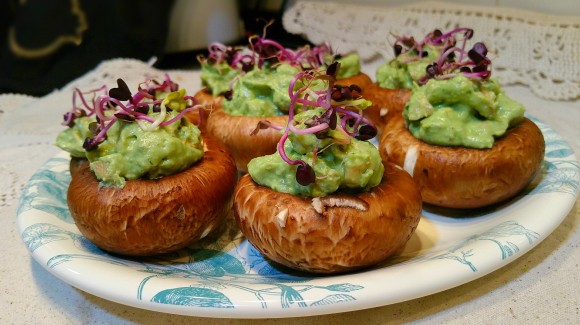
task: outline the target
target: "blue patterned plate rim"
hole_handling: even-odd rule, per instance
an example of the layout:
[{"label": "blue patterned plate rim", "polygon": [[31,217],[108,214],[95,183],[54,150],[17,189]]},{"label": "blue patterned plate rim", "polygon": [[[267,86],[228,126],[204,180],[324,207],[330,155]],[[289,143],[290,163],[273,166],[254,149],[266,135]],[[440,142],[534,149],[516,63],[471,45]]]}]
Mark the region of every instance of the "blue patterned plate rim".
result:
[{"label": "blue patterned plate rim", "polygon": [[500,206],[473,212],[461,212],[444,209],[425,209],[416,232],[400,255],[375,268],[342,275],[318,276],[294,272],[271,264],[245,240],[230,221],[230,226],[218,239],[170,254],[153,258],[126,259],[103,252],[81,235],[70,216],[66,203],[66,191],[70,180],[68,154],[62,152],[49,160],[33,175],[24,188],[17,211],[17,222],[21,237],[34,259],[48,271],[67,283],[91,294],[122,304],[144,309],[173,314],[221,318],[268,318],[310,316],[358,310],[396,303],[429,295],[472,281],[508,264],[537,245],[557,227],[572,209],[579,192],[580,168],[572,149],[553,129],[535,119],[547,143],[543,170],[524,192]]}]

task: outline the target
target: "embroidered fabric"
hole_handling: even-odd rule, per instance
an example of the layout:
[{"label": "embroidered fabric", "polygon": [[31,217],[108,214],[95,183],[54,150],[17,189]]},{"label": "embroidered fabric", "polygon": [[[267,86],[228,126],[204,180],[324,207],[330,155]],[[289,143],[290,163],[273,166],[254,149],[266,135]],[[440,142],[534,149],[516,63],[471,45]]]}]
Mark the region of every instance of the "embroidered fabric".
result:
[{"label": "embroidered fabric", "polygon": [[298,0],[284,13],[283,20],[284,27],[291,33],[302,34],[313,43],[329,42],[332,47],[342,53],[357,51],[363,59],[373,62],[388,60],[394,57],[391,44],[394,39],[393,35],[410,36],[421,39],[429,32],[437,28],[446,31],[458,26],[471,27],[475,32],[472,40],[485,42],[493,59],[492,75],[499,78],[501,85],[525,84],[537,96],[552,100],[572,100],[580,97],[580,17],[551,15],[517,9],[461,5],[441,2],[426,2],[400,7],[393,7]]}]

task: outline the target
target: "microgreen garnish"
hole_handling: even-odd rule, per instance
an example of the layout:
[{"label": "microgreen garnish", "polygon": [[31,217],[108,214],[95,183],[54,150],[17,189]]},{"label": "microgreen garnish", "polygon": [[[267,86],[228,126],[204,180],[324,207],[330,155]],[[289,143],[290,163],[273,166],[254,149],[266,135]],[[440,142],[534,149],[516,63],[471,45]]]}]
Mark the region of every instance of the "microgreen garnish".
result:
[{"label": "microgreen garnish", "polygon": [[330,46],[326,43],[319,46],[312,46],[307,45],[294,50],[286,48],[279,43],[263,36],[254,35],[250,39],[250,47],[256,54],[256,59],[258,67],[263,67],[266,62],[272,65],[278,63],[284,63],[299,67],[303,70],[317,69],[325,64],[325,58],[332,54]]},{"label": "microgreen garnish", "polygon": [[245,51],[243,47],[231,47],[218,42],[215,42],[209,45],[208,50],[208,58],[201,56],[197,57],[200,62],[212,65],[222,63],[227,63],[231,68],[245,72],[251,71],[253,69],[255,60],[253,54]]},{"label": "microgreen garnish", "polygon": [[[311,46],[307,45],[294,49],[286,48],[280,43],[266,37],[266,30],[273,22],[269,22],[265,26],[261,36],[256,34],[249,37],[247,46],[228,46],[218,42],[214,42],[208,46],[208,54],[207,58],[202,55],[198,56],[198,61],[203,64],[215,65],[222,64],[227,64],[230,68],[238,71],[242,74],[252,71],[256,67],[261,69],[266,66],[271,67],[282,63],[297,67],[304,71],[320,68],[325,65],[329,58],[333,58],[333,53],[328,43],[324,43],[318,46]],[[237,79],[237,77],[231,82],[229,91],[223,93],[224,97],[229,101],[232,97],[232,91],[233,85]]]},{"label": "microgreen garnish", "polygon": [[256,135],[259,131],[264,129],[271,128],[278,130],[282,130],[282,127],[276,125],[271,123],[271,122],[264,120],[260,120],[262,121],[259,121],[256,127],[252,132],[251,135]]},{"label": "microgreen garnish", "polygon": [[[330,140],[331,144],[349,144],[352,137],[361,140],[368,140],[376,136],[377,131],[370,121],[363,117],[362,110],[372,104],[370,102],[360,97],[360,88],[335,85],[336,76],[339,66],[339,62],[333,62],[325,71],[320,69],[304,71],[297,74],[290,83],[289,90],[290,101],[288,122],[277,146],[277,150],[284,161],[291,165],[298,165],[296,171],[296,181],[300,184],[306,186],[316,181],[316,175],[311,165],[300,159],[294,160],[289,157],[285,150],[285,144],[291,134],[302,135],[315,135],[318,140]],[[322,114],[315,115],[304,121],[296,121],[294,117],[297,110],[318,109],[323,109]],[[254,130],[254,134],[267,127],[279,128],[266,121],[261,121]],[[317,153],[325,148],[314,147],[313,157],[316,158]]]},{"label": "microgreen garnish", "polygon": [[253,35],[248,38],[248,44],[247,49],[241,46],[231,47],[218,42],[211,43],[208,49],[208,57],[201,56],[197,57],[200,62],[210,64],[226,63],[233,69],[245,72],[249,72],[256,66],[261,69],[266,62],[271,66],[278,63],[286,63],[295,66],[301,67],[302,70],[316,69],[324,65],[326,58],[332,55],[332,50],[326,42],[318,46],[312,46],[307,45],[294,50],[285,47],[276,41],[266,38],[266,25],[262,36],[258,35]]},{"label": "microgreen garnish", "polygon": [[131,99],[132,98],[130,90],[126,83],[121,79],[117,79],[117,83],[118,87],[117,88],[113,88],[109,90],[109,96],[118,100],[122,101],[126,101]]},{"label": "microgreen garnish", "polygon": [[[95,116],[96,122],[89,123],[89,130],[94,135],[86,138],[83,144],[83,148],[88,151],[95,150],[106,138],[106,134],[113,124],[119,121],[127,123],[138,123],[143,130],[152,130],[156,128],[165,126],[180,120],[186,113],[201,107],[192,96],[186,96],[184,91],[178,91],[178,85],[171,80],[167,74],[161,83],[152,79],[140,84],[137,91],[133,94],[122,79],[117,79],[117,87],[107,90],[106,86],[85,92],[77,88],[73,91],[72,109],[64,115],[63,124],[73,128],[75,118]],[[166,114],[172,111],[175,105],[179,106],[180,110],[173,118],[166,120]],[[160,113],[154,118],[148,115],[150,111]],[[80,105],[76,102],[80,98]],[[87,99],[88,95],[92,98]]]},{"label": "microgreen garnish", "polygon": [[301,161],[301,164],[298,165],[296,172],[296,178],[297,182],[301,185],[306,186],[315,182],[316,176],[313,168],[309,165]]},{"label": "microgreen garnish", "polygon": [[444,33],[437,29],[430,33],[421,41],[417,41],[412,37],[398,37],[393,47],[396,58],[405,53],[410,53],[415,57],[403,63],[406,63],[421,59],[427,55],[425,51],[428,46],[436,47],[440,49],[440,54],[438,59],[426,67],[425,75],[417,81],[421,85],[425,84],[429,79],[450,79],[458,73],[463,73],[467,78],[478,80],[483,80],[488,79],[491,75],[490,65],[491,61],[487,56],[487,48],[483,43],[479,42],[475,43],[471,49],[466,49],[467,41],[472,38],[474,33],[472,29],[466,28],[456,28],[448,32]]}]

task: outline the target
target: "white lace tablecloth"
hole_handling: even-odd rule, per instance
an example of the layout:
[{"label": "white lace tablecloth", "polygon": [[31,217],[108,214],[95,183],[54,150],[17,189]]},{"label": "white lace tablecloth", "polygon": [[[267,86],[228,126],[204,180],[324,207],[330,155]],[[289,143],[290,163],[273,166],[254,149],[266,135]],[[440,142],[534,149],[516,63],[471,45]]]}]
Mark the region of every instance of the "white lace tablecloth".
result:
[{"label": "white lace tablecloth", "polygon": [[[41,98],[10,94],[0,95],[0,235],[3,241],[0,250],[3,261],[0,265],[0,324],[246,324],[268,324],[273,320],[249,320],[209,319],[165,314],[121,305],[83,292],[59,280],[32,259],[18,232],[16,224],[16,209],[23,186],[36,170],[60,150],[53,145],[56,134],[63,128],[60,124],[64,112],[69,108],[72,87],[89,88],[114,83],[119,76],[134,85],[146,76],[164,73],[149,67],[146,63],[133,60],[116,59],[104,62],[92,71],[63,88]],[[409,301],[371,309],[330,315],[276,320],[276,324],[396,324],[409,322],[447,324],[579,324],[580,289],[580,204],[578,200],[572,210],[555,231],[536,247],[507,266],[481,278],[449,290]],[[518,85],[507,85],[506,90],[509,95],[525,105],[529,113],[550,126],[566,140],[576,153],[580,152],[580,100],[554,101],[534,95],[529,87]],[[200,88],[198,71],[168,71],[171,77],[192,93]],[[362,68],[371,75],[378,61],[370,61]]]},{"label": "white lace tablecloth", "polygon": [[521,84],[529,86],[533,93],[543,98],[555,100],[572,99],[580,97],[580,17],[572,16],[550,15],[527,11],[504,8],[460,5],[441,2],[422,2],[407,6],[390,8],[373,6],[362,6],[353,2],[349,4],[315,1],[296,1],[298,2],[284,14],[284,25],[289,32],[304,35],[315,44],[327,41],[337,50],[342,53],[357,51],[364,59],[371,59],[379,56],[385,59],[392,58],[393,35],[410,36],[420,39],[436,28],[446,31],[458,26],[469,27],[475,30],[473,41],[483,41],[490,51],[493,62],[493,74],[500,78],[502,85]]}]

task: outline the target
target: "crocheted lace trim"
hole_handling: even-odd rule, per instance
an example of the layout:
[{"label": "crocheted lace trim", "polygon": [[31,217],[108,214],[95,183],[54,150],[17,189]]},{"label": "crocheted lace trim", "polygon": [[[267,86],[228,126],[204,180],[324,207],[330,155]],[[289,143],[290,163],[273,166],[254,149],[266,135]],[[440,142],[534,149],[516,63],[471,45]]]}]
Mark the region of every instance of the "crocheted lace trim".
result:
[{"label": "crocheted lace trim", "polygon": [[421,39],[427,33],[437,28],[446,31],[458,26],[470,27],[475,30],[473,41],[483,41],[489,50],[493,59],[492,73],[503,85],[520,84],[526,85],[539,97],[554,100],[570,100],[580,98],[580,17],[555,16],[517,9],[460,5],[440,2],[427,2],[400,7],[393,7],[338,3],[298,1],[284,13],[283,20],[284,27],[291,33],[301,34],[314,43],[328,42],[333,48],[342,53],[356,51],[367,61],[387,60],[393,57],[392,48],[393,35],[410,36]]}]

